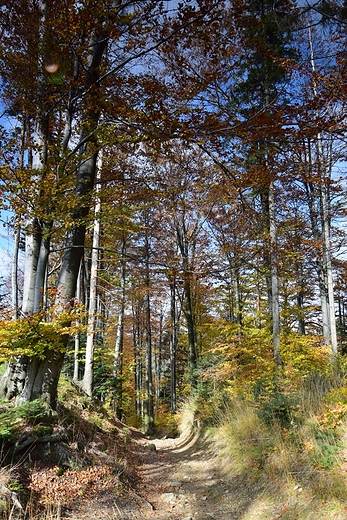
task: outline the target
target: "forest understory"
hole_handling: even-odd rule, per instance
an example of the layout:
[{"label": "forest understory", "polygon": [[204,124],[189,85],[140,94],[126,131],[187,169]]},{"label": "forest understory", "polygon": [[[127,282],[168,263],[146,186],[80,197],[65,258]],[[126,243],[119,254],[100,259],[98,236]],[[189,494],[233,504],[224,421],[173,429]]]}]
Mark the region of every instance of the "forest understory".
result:
[{"label": "forest understory", "polygon": [[0,7],[0,250],[0,520],[150,520],[308,520],[347,519],[347,259],[347,127],[347,1],[233,0],[5,0]]},{"label": "forest understory", "polygon": [[[66,383],[54,424],[48,424],[37,403],[25,406],[20,419],[19,408],[2,405],[0,427],[2,442],[2,458],[0,470],[0,518],[30,520],[209,520],[295,519],[342,520],[347,517],[347,447],[346,424],[340,407],[326,407],[321,404],[320,412],[306,409],[304,420],[302,407],[289,409],[275,402],[271,403],[272,420],[268,421],[270,406],[258,408],[252,403],[236,399],[208,418],[205,403],[199,398],[186,403],[176,417],[177,431],[168,419],[155,438],[149,437],[137,428],[129,426],[114,418],[114,414],[95,400],[87,401],[81,392]],[[333,390],[343,394],[344,386]]]}]

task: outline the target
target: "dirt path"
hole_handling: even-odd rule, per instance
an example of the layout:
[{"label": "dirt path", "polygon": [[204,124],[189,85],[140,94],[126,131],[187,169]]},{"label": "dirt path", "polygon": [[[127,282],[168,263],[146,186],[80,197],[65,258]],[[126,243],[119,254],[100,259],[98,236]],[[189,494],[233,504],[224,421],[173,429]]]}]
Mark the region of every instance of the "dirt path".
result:
[{"label": "dirt path", "polygon": [[239,515],[234,508],[230,490],[221,475],[218,461],[208,448],[208,444],[202,440],[197,432],[177,439],[157,439],[139,443],[134,449],[137,464],[136,471],[123,495],[118,495],[107,492],[103,497],[99,495],[94,501],[77,506],[68,514],[62,515],[61,519],[79,520],[213,520],[238,519]]},{"label": "dirt path", "polygon": [[140,480],[137,484],[133,496],[137,511],[129,509],[129,503],[118,502],[114,518],[124,520],[218,520],[235,519],[240,517],[235,509],[228,485],[224,482],[220,470],[220,464],[213,453],[208,449],[208,445],[196,433],[178,439],[154,440],[144,446],[145,451],[142,456],[142,463],[139,469]]},{"label": "dirt path", "polygon": [[[176,439],[157,439],[149,441],[141,438],[131,443],[127,457],[128,465],[124,475],[128,476],[122,493],[120,485],[115,485],[110,481],[104,492],[98,493],[93,497],[83,496],[75,501],[72,508],[59,516],[49,517],[58,520],[279,520],[328,519],[341,520],[347,518],[347,513],[330,514],[329,504],[318,500],[316,506],[310,504],[314,497],[305,501],[301,495],[305,492],[296,486],[288,496],[282,493],[272,493],[255,479],[251,479],[249,474],[231,474],[226,478],[221,461],[211,449],[211,444],[196,432]],[[101,478],[103,485],[107,478]]]}]

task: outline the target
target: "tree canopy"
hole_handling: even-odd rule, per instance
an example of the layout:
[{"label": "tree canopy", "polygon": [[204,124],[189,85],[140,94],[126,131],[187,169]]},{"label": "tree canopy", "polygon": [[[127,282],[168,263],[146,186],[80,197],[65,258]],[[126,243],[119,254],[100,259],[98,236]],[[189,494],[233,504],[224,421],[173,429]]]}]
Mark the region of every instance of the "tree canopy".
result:
[{"label": "tree canopy", "polygon": [[[56,406],[58,382],[62,370],[89,394],[111,400],[119,417],[141,421],[151,430],[160,405],[176,410],[177,400],[192,392],[222,392],[271,385],[280,372],[285,377],[302,377],[345,353],[346,327],[345,144],[346,69],[345,8],[342,2],[302,3],[288,0],[236,1],[191,0],[158,2],[153,0],[65,1],[6,0],[1,7],[0,36],[0,64],[2,115],[0,159],[1,208],[12,210],[11,228],[14,238],[11,305],[4,308],[0,328],[0,360],[9,362],[0,383],[0,394],[19,403],[40,398]],[[22,278],[17,260],[20,243],[25,257]]]}]

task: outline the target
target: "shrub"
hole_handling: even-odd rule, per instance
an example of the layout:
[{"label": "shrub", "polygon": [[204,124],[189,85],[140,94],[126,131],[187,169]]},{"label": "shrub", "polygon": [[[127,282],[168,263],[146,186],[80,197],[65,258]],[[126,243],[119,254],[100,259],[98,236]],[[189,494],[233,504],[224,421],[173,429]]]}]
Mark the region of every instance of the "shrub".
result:
[{"label": "shrub", "polygon": [[46,420],[47,415],[47,411],[44,403],[38,400],[25,403],[23,405],[16,407],[7,407],[0,415],[0,439],[7,441],[9,441],[17,430],[26,425],[36,425]]}]

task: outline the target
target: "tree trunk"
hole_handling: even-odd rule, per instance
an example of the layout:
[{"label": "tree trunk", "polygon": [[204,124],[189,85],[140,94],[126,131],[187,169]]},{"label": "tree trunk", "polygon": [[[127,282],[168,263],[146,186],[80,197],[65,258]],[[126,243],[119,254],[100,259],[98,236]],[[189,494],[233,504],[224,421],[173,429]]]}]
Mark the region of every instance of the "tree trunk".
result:
[{"label": "tree trunk", "polygon": [[188,367],[189,379],[192,389],[196,388],[197,384],[197,376],[196,372],[197,366],[197,358],[196,337],[194,316],[192,298],[191,279],[191,275],[189,263],[189,247],[186,228],[184,222],[176,224],[176,230],[179,247],[182,259],[182,266],[184,281],[184,304],[183,308],[187,326],[188,344]]},{"label": "tree trunk", "polygon": [[[311,182],[304,182],[304,186],[308,204],[311,225],[312,235],[315,242],[321,245],[316,255],[316,267],[317,271],[319,292],[320,294],[322,318],[323,336],[326,344],[330,342],[330,333],[328,295],[326,280],[325,269],[323,258],[322,233],[319,227],[318,220],[318,211],[316,207],[316,200],[317,196],[315,188]],[[313,168],[312,162],[312,157],[310,151],[310,144],[309,146],[309,152],[307,157],[309,170]]]},{"label": "tree trunk", "polygon": [[280,345],[280,322],[279,299],[278,267],[277,252],[277,229],[275,213],[275,205],[274,184],[272,181],[268,186],[262,189],[261,194],[261,199],[266,228],[269,235],[268,243],[264,246],[264,257],[266,272],[266,281],[268,293],[268,305],[271,323],[271,327],[273,338],[273,351],[275,362],[279,365],[281,364]]},{"label": "tree trunk", "polygon": [[[76,332],[74,340],[74,364],[73,377],[73,381],[77,382],[79,379],[79,366],[80,344],[80,333]],[[80,302],[81,297],[82,275],[82,264],[81,264],[79,272],[77,281],[76,296],[77,302]],[[77,321],[76,325],[80,324]]]},{"label": "tree trunk", "polygon": [[125,297],[126,279],[125,257],[126,253],[126,246],[125,233],[123,230],[121,242],[120,273],[120,300],[118,314],[118,320],[116,332],[115,349],[114,354],[113,375],[115,379],[117,395],[116,397],[117,405],[116,413],[118,418],[121,419],[123,412],[122,400],[123,388],[122,382],[123,368],[123,354],[124,332]]},{"label": "tree trunk", "polygon": [[[97,153],[97,143],[93,141],[98,124],[100,112],[95,106],[95,100],[97,96],[99,69],[108,41],[105,34],[100,34],[94,39],[87,72],[87,93],[85,99],[86,108],[84,122],[80,136],[80,159],[77,176],[76,191],[76,198],[81,201],[80,207],[73,212],[72,218],[75,223],[67,233],[65,248],[56,289],[56,298],[55,302],[57,311],[65,311],[72,306],[76,290],[77,279],[84,246],[86,223],[89,207],[86,196],[93,190],[96,167]],[[48,349],[43,360],[32,357],[27,364],[27,359],[22,357],[9,367],[3,377],[0,387],[1,396],[16,395],[19,403],[39,398],[50,402],[51,406],[55,409],[56,403],[58,382],[64,357],[64,351],[54,351]],[[32,220],[36,233],[28,234],[28,247],[26,267],[29,268],[26,272],[24,312],[32,312],[34,305],[34,297],[35,279],[41,235],[36,220]],[[63,338],[66,346],[68,340],[67,336]],[[24,373],[25,381],[21,391]],[[89,93],[93,86],[93,94]],[[34,160],[33,169],[37,165]],[[37,130],[36,135],[42,135]],[[85,132],[88,127],[88,136]]]},{"label": "tree trunk", "polygon": [[145,285],[146,291],[144,300],[145,312],[145,331],[146,353],[146,399],[145,422],[145,427],[148,434],[154,431],[154,401],[153,378],[153,364],[152,341],[151,314],[150,287],[149,258],[149,245],[147,233],[146,232],[145,241],[145,251],[146,273]]},{"label": "tree trunk", "polygon": [[[35,293],[38,263],[42,239],[42,233],[41,226],[38,219],[32,213],[32,209],[28,213],[24,227],[25,233],[25,252],[24,281],[22,301],[22,314],[32,314],[35,310]],[[19,396],[24,390],[30,365],[30,359],[26,356],[20,356],[14,361],[9,363],[0,381],[0,397],[9,400],[16,397],[18,403],[20,399]],[[32,180],[34,185],[40,181],[46,160],[47,151],[45,142],[47,138],[43,131],[44,119],[41,115],[36,121],[33,140],[35,144],[35,150],[30,161],[31,167],[34,172],[32,176]]]},{"label": "tree trunk", "polygon": [[176,356],[178,339],[177,334],[177,329],[178,325],[177,323],[176,300],[176,281],[175,276],[170,283],[170,310],[171,322],[170,345],[170,370],[171,374],[170,383],[170,404],[171,410],[174,414],[176,412],[177,398],[177,388],[176,365]]},{"label": "tree trunk", "polygon": [[306,325],[304,313],[304,281],[302,273],[300,268],[300,271],[298,277],[298,283],[299,289],[297,295],[298,317],[298,331],[299,335],[305,335],[306,333]]},{"label": "tree trunk", "polygon": [[136,414],[138,418],[142,417],[142,406],[143,398],[142,400],[143,374],[143,364],[142,347],[142,343],[140,329],[140,319],[139,302],[133,307],[133,335],[134,357],[134,376],[135,398],[135,406]]},{"label": "tree trunk", "polygon": [[[327,186],[327,175],[329,168],[323,151],[322,134],[319,132],[316,137],[316,152],[318,172],[318,177],[320,188],[321,218],[322,224],[323,254],[322,259],[324,278],[324,289],[327,296],[326,300],[329,329],[329,338],[333,356],[337,355],[338,351],[337,340],[336,323],[334,297],[334,292],[331,257],[330,228],[330,224],[329,209],[330,203]],[[309,37],[310,53],[312,72],[315,73],[316,69],[311,29],[309,26]],[[316,80],[313,76],[312,85],[313,94],[316,99],[318,95]]]},{"label": "tree trunk", "polygon": [[330,203],[326,183],[326,167],[323,155],[322,144],[322,138],[320,134],[317,136],[318,160],[320,169],[321,187],[322,226],[323,238],[323,264],[325,268],[328,297],[328,312],[330,335],[330,340],[332,353],[335,357],[338,352],[337,339],[336,322],[334,296],[334,289],[332,269],[331,247],[330,236],[330,226],[329,207]]},{"label": "tree trunk", "polygon": [[278,268],[277,249],[277,229],[275,211],[275,202],[274,183],[272,182],[269,187],[269,220],[270,242],[271,273],[272,305],[272,321],[273,339],[274,357],[277,364],[281,365],[280,346],[280,321],[279,298]]},{"label": "tree trunk", "polygon": [[[40,247],[38,257],[36,273],[35,281],[34,294],[34,312],[38,312],[43,309],[44,305],[46,290],[45,292],[47,278],[47,274],[48,264],[50,249],[50,238],[48,233],[47,238],[41,238]],[[50,233],[50,225],[47,232]]]},{"label": "tree trunk", "polygon": [[100,220],[101,202],[99,197],[102,161],[101,153],[100,151],[97,176],[96,191],[96,203],[95,203],[92,247],[91,258],[90,284],[89,293],[89,301],[88,316],[87,333],[85,359],[85,364],[83,380],[81,382],[81,388],[85,391],[87,395],[91,397],[93,392],[93,388],[94,350],[94,346],[97,304],[97,282],[99,257],[100,235]]},{"label": "tree trunk", "polygon": [[19,315],[19,309],[18,286],[18,263],[19,249],[21,229],[18,224],[15,233],[15,238],[13,248],[12,262],[11,269],[11,304],[14,311],[14,318],[17,319]]}]

